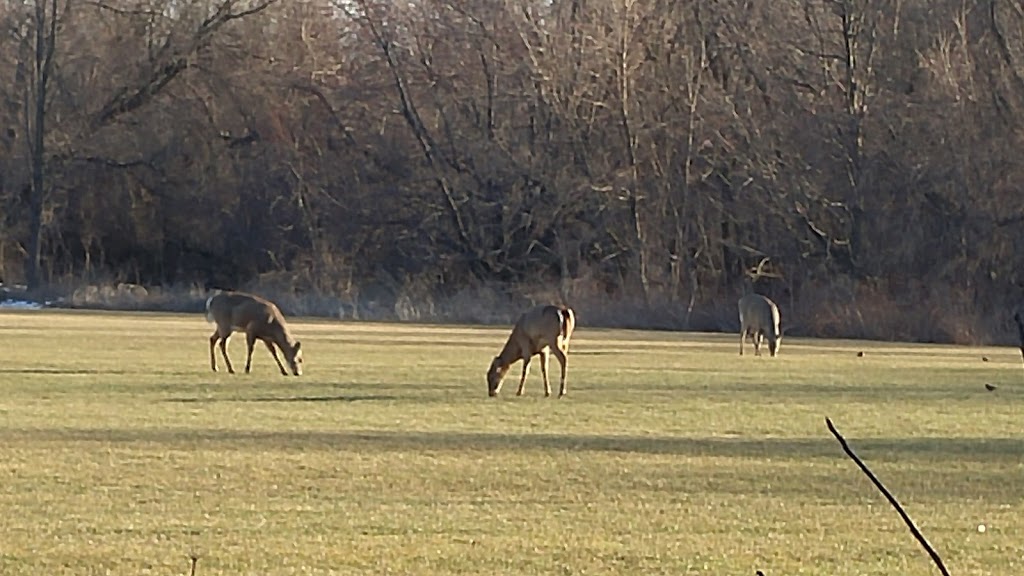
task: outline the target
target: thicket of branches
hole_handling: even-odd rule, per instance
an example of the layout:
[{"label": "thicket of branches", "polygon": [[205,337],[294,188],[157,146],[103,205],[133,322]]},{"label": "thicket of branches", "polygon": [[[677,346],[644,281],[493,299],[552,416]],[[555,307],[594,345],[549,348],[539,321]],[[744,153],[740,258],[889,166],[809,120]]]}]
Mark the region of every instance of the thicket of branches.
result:
[{"label": "thicket of branches", "polygon": [[0,0],[0,277],[38,287],[65,281],[121,280],[145,284],[258,285],[422,308],[459,294],[504,291],[510,299],[547,291],[602,319],[706,329],[735,323],[735,302],[760,264],[757,289],[776,298],[795,332],[977,342],[1008,333],[1007,310],[1024,282],[1017,257],[1024,239],[1024,165],[1019,161],[1024,101],[1024,12],[1011,0],[799,0],[772,2],[729,0],[414,0]]}]

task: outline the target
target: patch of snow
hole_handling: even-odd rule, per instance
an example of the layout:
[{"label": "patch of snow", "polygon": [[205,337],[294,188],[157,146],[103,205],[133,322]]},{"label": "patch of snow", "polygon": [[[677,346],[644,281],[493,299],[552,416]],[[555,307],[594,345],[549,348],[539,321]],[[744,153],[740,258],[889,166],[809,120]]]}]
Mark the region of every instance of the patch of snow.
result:
[{"label": "patch of snow", "polygon": [[36,302],[32,302],[20,300],[5,300],[0,302],[0,309],[30,310],[35,310],[42,309],[44,306]]}]

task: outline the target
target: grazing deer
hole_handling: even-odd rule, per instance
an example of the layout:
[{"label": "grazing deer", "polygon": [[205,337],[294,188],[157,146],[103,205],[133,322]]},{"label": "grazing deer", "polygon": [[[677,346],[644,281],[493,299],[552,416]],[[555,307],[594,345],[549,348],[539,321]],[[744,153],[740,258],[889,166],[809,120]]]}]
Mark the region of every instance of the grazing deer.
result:
[{"label": "grazing deer", "polygon": [[746,337],[748,333],[752,338],[756,356],[760,356],[760,346],[763,338],[767,340],[770,356],[775,357],[781,344],[782,334],[780,327],[780,314],[777,305],[766,297],[758,294],[748,294],[740,299],[738,303],[740,323],[740,355],[742,356]]},{"label": "grazing deer", "polygon": [[238,292],[227,292],[211,296],[206,303],[206,321],[216,324],[216,329],[210,339],[210,357],[212,370],[217,372],[217,367],[214,349],[218,341],[229,373],[235,373],[225,347],[233,331],[242,331],[246,333],[247,348],[246,373],[250,372],[254,346],[257,339],[262,340],[277,363],[283,375],[289,375],[278,356],[275,345],[280,348],[292,373],[297,376],[301,375],[303,362],[300,342],[294,339],[288,328],[283,315],[275,304],[257,296]]},{"label": "grazing deer", "polygon": [[522,396],[532,356],[539,354],[541,359],[541,365],[546,397],[552,395],[548,374],[549,355],[553,354],[561,364],[560,398],[566,394],[567,357],[570,337],[575,327],[575,314],[571,308],[548,305],[542,305],[527,311],[520,316],[500,354],[494,358],[487,373],[488,394],[492,397],[497,396],[504,378],[513,363],[519,360],[523,361],[521,380],[516,395]]}]

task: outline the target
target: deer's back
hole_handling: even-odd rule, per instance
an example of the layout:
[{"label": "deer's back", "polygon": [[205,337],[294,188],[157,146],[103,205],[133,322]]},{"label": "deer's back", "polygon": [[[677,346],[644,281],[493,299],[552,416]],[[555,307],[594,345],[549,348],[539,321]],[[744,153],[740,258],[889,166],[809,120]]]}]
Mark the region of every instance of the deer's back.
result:
[{"label": "deer's back", "polygon": [[557,336],[561,333],[561,318],[557,307],[550,305],[541,305],[524,312],[518,321],[514,329],[515,335],[529,343],[530,353],[536,353],[548,346],[557,346]]},{"label": "deer's back", "polygon": [[274,324],[283,324],[283,317],[278,308],[271,302],[254,295],[242,293],[223,293],[213,297],[210,303],[210,310],[218,324],[226,324],[234,328],[244,329],[254,324],[259,329],[267,328]]},{"label": "deer's back", "polygon": [[766,329],[778,326],[780,319],[778,308],[770,299],[762,295],[756,294],[748,294],[740,299],[738,305],[741,324],[744,327]]}]

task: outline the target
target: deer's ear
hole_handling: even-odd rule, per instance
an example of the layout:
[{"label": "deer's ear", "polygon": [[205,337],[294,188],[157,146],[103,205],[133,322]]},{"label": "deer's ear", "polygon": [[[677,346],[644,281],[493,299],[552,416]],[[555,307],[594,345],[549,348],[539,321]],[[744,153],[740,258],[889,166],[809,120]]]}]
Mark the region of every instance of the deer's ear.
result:
[{"label": "deer's ear", "polygon": [[301,343],[302,342],[296,342],[293,349],[296,352],[300,351]]}]

